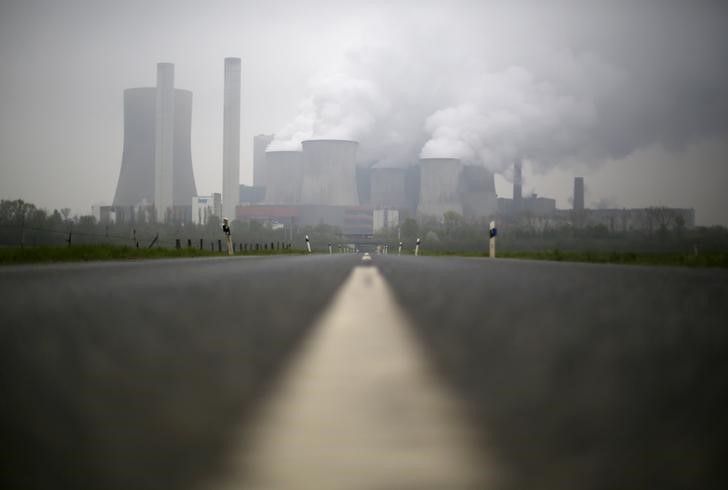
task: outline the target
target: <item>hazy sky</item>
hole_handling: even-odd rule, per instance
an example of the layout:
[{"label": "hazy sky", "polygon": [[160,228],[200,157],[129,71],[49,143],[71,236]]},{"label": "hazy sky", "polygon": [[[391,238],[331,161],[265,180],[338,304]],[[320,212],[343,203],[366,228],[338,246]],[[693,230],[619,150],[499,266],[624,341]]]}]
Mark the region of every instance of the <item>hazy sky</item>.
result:
[{"label": "hazy sky", "polygon": [[231,1],[0,0],[0,199],[21,198],[47,208],[71,207],[78,214],[89,213],[91,204],[111,202],[119,174],[123,139],[123,89],[155,84],[156,62],[174,62],[177,87],[193,91],[192,154],[198,193],[207,194],[221,189],[223,57],[238,56],[243,64],[241,183],[252,182],[252,136],[277,132],[280,145],[290,145],[309,135],[357,138],[362,142],[360,155],[364,163],[411,164],[419,155],[458,156],[503,173],[495,178],[499,195],[510,196],[509,169],[514,158],[524,158],[525,190],[557,198],[559,206],[567,207],[574,175],[586,176],[587,204],[606,206],[694,206],[699,224],[728,224],[728,21],[728,4],[721,1],[410,1]]}]

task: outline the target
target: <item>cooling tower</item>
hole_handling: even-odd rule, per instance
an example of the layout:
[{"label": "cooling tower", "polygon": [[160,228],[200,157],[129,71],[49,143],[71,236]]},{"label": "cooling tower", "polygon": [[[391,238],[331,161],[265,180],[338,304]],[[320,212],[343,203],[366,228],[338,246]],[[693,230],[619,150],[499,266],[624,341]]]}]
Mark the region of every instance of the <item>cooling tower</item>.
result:
[{"label": "cooling tower", "polygon": [[266,147],[273,141],[274,135],[265,135],[261,134],[254,137],[253,144],[253,181],[255,187],[265,187],[266,185],[265,171],[266,155]]},{"label": "cooling tower", "polygon": [[460,160],[452,158],[422,158],[420,162],[420,193],[418,209],[418,214],[433,216],[441,219],[445,212],[452,211],[462,214],[461,191],[460,187],[462,167]]},{"label": "cooling tower", "polygon": [[124,91],[124,139],[121,169],[113,202],[113,207],[131,207],[136,206],[144,200],[150,203],[154,200],[154,184],[155,170],[154,166],[155,128],[155,88],[132,88]]},{"label": "cooling tower", "polygon": [[301,203],[306,204],[352,206],[359,205],[356,183],[356,155],[358,143],[354,141],[340,140],[307,140],[302,142],[303,154],[303,181],[301,193]]},{"label": "cooling tower", "polygon": [[[124,140],[121,170],[113,202],[114,207],[121,208],[135,207],[145,201],[149,203],[154,202],[155,186],[155,151],[156,87],[144,87],[124,90]],[[172,180],[173,186],[173,204],[177,206],[190,206],[191,200],[196,193],[192,164],[190,143],[191,125],[192,95],[190,91],[175,89],[174,94],[174,113],[173,162]]]},{"label": "cooling tower", "polygon": [[467,218],[478,218],[489,217],[497,212],[497,200],[495,189],[494,175],[487,169],[481,166],[465,165],[462,170],[461,180],[463,215]]},{"label": "cooling tower", "polygon": [[299,151],[272,151],[265,153],[265,159],[267,183],[265,198],[266,204],[297,204],[301,202],[301,193],[303,177],[303,154]]},{"label": "cooling tower", "polygon": [[386,207],[399,209],[403,209],[407,208],[406,191],[406,170],[401,168],[373,167],[370,172],[371,192],[370,202],[372,206],[379,207]]},{"label": "cooling tower", "polygon": [[239,203],[240,142],[241,80],[241,58],[225,58],[224,85],[223,130],[223,180],[222,187],[223,193],[222,200],[224,216],[235,217],[235,208]]}]

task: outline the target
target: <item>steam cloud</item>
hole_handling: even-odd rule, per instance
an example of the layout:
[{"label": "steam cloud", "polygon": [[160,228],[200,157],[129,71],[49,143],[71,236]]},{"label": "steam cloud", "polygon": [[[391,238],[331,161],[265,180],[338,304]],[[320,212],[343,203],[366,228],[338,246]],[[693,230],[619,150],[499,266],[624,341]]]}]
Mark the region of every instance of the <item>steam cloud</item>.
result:
[{"label": "steam cloud", "polygon": [[[724,61],[728,39],[725,19],[711,19],[710,2],[701,9],[670,3],[660,4],[643,2],[615,17],[597,9],[573,12],[568,33],[545,18],[538,45],[523,42],[507,49],[507,56],[499,50],[523,34],[518,32],[479,39],[443,36],[435,45],[416,32],[405,32],[384,45],[353,48],[342,66],[331,74],[315,78],[311,83],[311,96],[301,103],[299,115],[278,132],[269,149],[300,149],[300,142],[311,137],[359,140],[362,165],[413,165],[419,157],[454,157],[502,172],[517,159],[527,159],[543,172],[557,165],[579,162],[596,165],[608,158],[620,158],[656,142],[672,150],[698,140],[726,132],[728,128],[728,66]],[[557,11],[552,18],[566,17],[567,11]],[[616,24],[621,27],[619,33],[610,32]],[[676,37],[676,28],[685,33]]]}]

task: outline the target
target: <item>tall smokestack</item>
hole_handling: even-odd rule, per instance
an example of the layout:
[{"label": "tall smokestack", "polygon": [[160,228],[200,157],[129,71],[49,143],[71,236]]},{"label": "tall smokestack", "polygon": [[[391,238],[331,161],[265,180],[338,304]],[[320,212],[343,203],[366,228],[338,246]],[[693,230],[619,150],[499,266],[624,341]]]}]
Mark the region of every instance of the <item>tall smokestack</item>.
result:
[{"label": "tall smokestack", "polygon": [[574,182],[573,206],[573,210],[577,212],[584,212],[584,177],[575,177]]},{"label": "tall smokestack", "polygon": [[225,58],[224,91],[223,152],[223,175],[222,194],[223,216],[234,218],[235,214],[235,207],[239,204],[240,184],[239,168],[240,164],[240,137],[241,87],[241,58]]},{"label": "tall smokestack", "polygon": [[522,206],[522,165],[520,161],[516,161],[514,165],[513,197],[513,207],[514,211],[520,211]]},{"label": "tall smokestack", "polygon": [[175,118],[174,65],[170,63],[157,63],[157,79],[155,109],[155,172],[154,203],[157,221],[164,222],[171,218],[173,206],[174,154],[174,134]]}]

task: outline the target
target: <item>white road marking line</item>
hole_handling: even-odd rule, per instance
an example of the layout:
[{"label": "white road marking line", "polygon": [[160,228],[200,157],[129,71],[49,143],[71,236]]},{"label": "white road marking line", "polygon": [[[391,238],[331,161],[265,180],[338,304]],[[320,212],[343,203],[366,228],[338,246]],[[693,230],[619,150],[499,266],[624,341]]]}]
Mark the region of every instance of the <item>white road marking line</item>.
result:
[{"label": "white road marking line", "polygon": [[316,325],[273,393],[241,436],[244,442],[235,455],[231,474],[219,489],[329,490],[356,489],[481,489],[487,486],[486,477],[494,475],[492,460],[477,447],[463,407],[431,370],[405,315],[394,301],[388,286],[375,266],[359,266],[354,269]]}]

